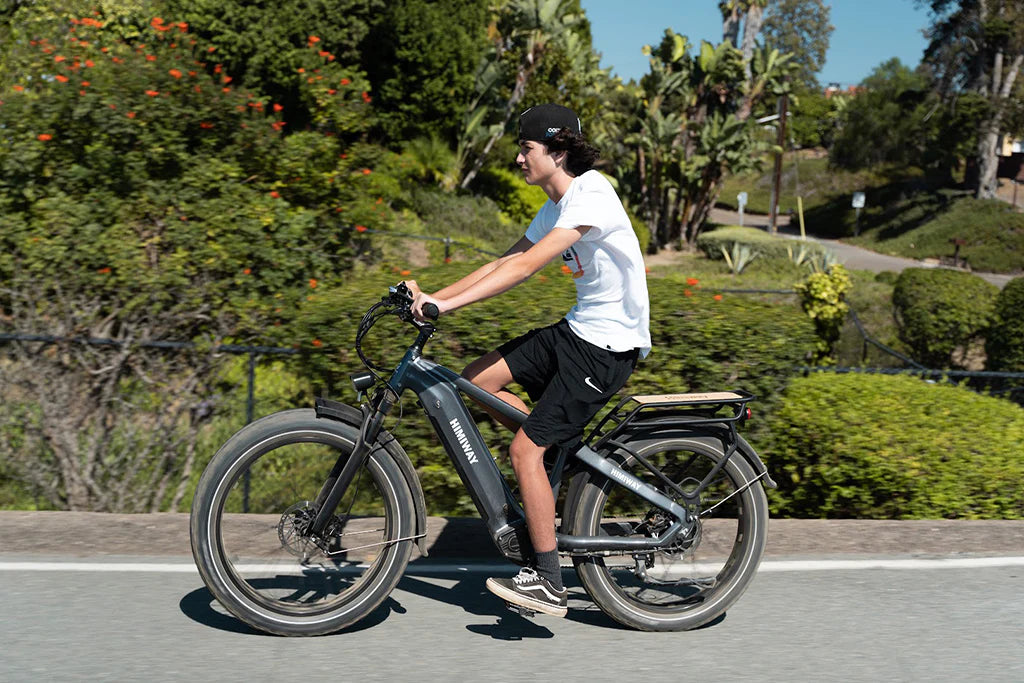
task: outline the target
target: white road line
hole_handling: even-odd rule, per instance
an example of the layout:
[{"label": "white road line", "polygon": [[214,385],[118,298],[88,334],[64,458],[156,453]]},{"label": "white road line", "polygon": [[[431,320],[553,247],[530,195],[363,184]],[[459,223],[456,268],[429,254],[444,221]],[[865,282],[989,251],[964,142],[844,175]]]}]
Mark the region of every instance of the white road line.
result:
[{"label": "white road line", "polygon": [[[878,569],[908,570],[983,568],[1009,567],[1024,566],[1024,556],[1004,556],[998,557],[943,558],[929,559],[880,559],[763,561],[758,570],[763,573],[832,571]],[[0,561],[0,571],[42,572],[47,571],[80,572],[173,573],[196,574],[195,565],[183,563],[80,562],[58,562]],[[509,570],[510,564],[489,563],[457,564],[434,563],[410,566],[407,573],[412,576],[420,575],[443,574],[454,572],[499,572]],[[252,569],[267,570],[269,567],[251,567]],[[293,565],[288,565],[290,570],[298,569]]]}]

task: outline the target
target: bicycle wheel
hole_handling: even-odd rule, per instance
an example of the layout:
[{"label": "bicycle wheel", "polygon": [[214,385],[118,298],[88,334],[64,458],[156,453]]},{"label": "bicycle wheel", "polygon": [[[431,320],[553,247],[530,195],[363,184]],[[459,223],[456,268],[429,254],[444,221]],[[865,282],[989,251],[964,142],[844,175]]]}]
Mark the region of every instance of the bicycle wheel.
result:
[{"label": "bicycle wheel", "polygon": [[194,559],[210,592],[235,616],[258,629],[282,635],[320,635],[349,626],[373,611],[395,587],[408,562],[415,532],[414,502],[397,462],[382,448],[375,449],[354,479],[321,539],[315,541],[303,532],[316,515],[315,498],[338,458],[352,452],[358,429],[342,423],[317,419],[312,410],[292,410],[269,416],[242,429],[217,452],[201,478],[192,507],[191,536]]},{"label": "bicycle wheel", "polygon": [[[766,496],[760,483],[744,486],[756,477],[750,467],[737,452],[713,478],[700,497],[698,525],[695,532],[669,549],[642,553],[576,557],[573,561],[581,582],[596,604],[607,614],[623,624],[640,630],[665,631],[694,629],[716,618],[741,596],[755,573],[765,546],[768,514]],[[644,537],[658,536],[671,522],[659,510],[630,491],[603,477],[592,476],[578,496],[573,534],[585,536],[608,535]],[[688,436],[631,441],[629,447],[656,466],[685,492],[691,493],[724,457],[718,439]],[[617,457],[622,467],[681,503],[680,496],[654,477],[630,455]]]}]

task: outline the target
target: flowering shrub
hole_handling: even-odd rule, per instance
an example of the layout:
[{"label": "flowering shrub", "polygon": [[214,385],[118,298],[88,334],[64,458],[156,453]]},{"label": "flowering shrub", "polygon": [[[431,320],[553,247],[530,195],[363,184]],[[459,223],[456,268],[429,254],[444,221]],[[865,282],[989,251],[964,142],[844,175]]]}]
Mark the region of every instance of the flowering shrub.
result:
[{"label": "flowering shrub", "polygon": [[371,172],[382,152],[356,142],[369,95],[356,73],[347,75],[312,41],[305,49],[312,70],[307,90],[319,105],[315,127],[289,136],[283,107],[250,88],[236,88],[234,76],[218,63],[216,49],[195,38],[187,22],[156,16],[133,32],[97,13],[77,14],[70,9],[24,23],[0,79],[0,280],[5,284],[0,310],[32,310],[32,325],[52,332],[62,310],[80,318],[73,326],[107,325],[104,334],[115,334],[130,321],[148,320],[147,336],[185,338],[199,336],[266,337],[295,311],[295,303],[311,294],[307,282],[339,280],[352,262],[353,248],[365,239],[349,227],[357,222],[379,228],[390,221],[386,207],[376,202],[388,187]]}]

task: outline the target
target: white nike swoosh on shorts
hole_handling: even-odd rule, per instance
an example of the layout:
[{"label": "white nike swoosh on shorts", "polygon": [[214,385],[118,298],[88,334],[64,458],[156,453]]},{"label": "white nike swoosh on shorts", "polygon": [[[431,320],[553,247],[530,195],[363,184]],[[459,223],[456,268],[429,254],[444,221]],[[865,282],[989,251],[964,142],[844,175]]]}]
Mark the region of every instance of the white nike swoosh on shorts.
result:
[{"label": "white nike swoosh on shorts", "polygon": [[603,393],[601,389],[599,388],[592,382],[590,377],[589,376],[584,379],[585,383],[599,393]]}]

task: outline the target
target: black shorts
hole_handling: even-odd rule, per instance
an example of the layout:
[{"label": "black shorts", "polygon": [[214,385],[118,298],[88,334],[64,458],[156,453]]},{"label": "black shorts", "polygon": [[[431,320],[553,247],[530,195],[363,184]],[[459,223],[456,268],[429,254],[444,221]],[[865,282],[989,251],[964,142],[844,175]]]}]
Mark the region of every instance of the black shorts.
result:
[{"label": "black shorts", "polygon": [[557,445],[570,448],[579,442],[588,423],[625,383],[635,367],[639,353],[638,349],[621,352],[607,350],[585,341],[572,332],[566,319],[553,325],[533,330],[500,346],[498,350],[509,366],[513,379],[525,389],[536,405],[522,427],[532,441],[539,446]]}]

